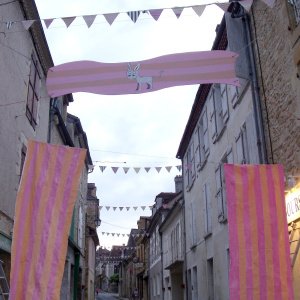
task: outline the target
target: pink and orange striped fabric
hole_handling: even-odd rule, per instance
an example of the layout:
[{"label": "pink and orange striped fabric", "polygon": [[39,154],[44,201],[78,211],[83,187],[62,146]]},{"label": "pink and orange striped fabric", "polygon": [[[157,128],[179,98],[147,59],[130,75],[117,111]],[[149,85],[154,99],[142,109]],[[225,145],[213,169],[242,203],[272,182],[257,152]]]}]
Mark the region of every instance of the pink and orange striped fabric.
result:
[{"label": "pink and orange striped fabric", "polygon": [[142,93],[155,91],[169,87],[205,83],[221,83],[239,86],[239,81],[235,73],[235,64],[238,54],[230,51],[218,50],[211,51],[179,53],[162,56],[138,62],[102,63],[94,61],[79,61],[66,63],[50,68],[47,75],[47,87],[48,93],[51,97],[55,97],[76,92],[85,92],[108,95],[138,94]]},{"label": "pink and orange striped fabric", "polygon": [[73,210],[77,195],[80,177],[86,153],[85,149],[74,148],[37,142],[29,141],[23,171],[16,202],[14,228],[11,259],[10,290],[10,300],[18,300],[22,299],[39,300],[49,299],[55,300],[60,298],[60,290],[65,263],[69,233]]},{"label": "pink and orange striped fabric", "polygon": [[238,165],[224,164],[228,214],[230,261],[229,287],[231,300],[293,300],[292,276],[285,204],[284,191],[284,173],[281,165]]}]

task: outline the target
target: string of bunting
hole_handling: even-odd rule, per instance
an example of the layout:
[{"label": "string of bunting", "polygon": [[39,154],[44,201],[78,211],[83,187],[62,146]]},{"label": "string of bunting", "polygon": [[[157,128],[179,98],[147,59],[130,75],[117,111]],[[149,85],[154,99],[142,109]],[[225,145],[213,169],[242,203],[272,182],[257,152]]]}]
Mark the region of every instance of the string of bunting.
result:
[{"label": "string of bunting", "polygon": [[99,206],[99,209],[100,211],[104,208],[108,211],[112,208],[113,211],[116,211],[118,209],[121,211],[130,211],[128,210],[133,209],[135,211],[139,208],[140,208],[144,211],[146,208],[147,207],[151,210],[152,210],[153,206],[154,205],[150,205],[150,206],[118,206],[120,207],[114,206]]},{"label": "string of bunting", "polygon": [[[136,22],[141,14],[149,14],[156,22],[160,17],[164,10],[172,10],[178,20],[186,8],[192,8],[196,14],[200,17],[204,11],[207,6],[212,5],[216,5],[222,9],[223,11],[227,11],[231,2],[226,2],[224,3],[212,3],[200,5],[188,6],[177,7],[169,8],[151,9],[135,11],[120,12],[99,14],[74,16],[66,17],[59,17],[53,18],[24,20],[18,21],[1,21],[0,23],[5,23],[8,30],[12,28],[15,24],[22,23],[25,30],[29,30],[32,25],[38,21],[43,21],[43,22],[47,29],[50,27],[54,20],[62,20],[67,28],[78,18],[83,18],[88,28],[92,26],[97,16],[103,16],[109,25],[113,24],[119,14],[127,14],[133,23],[137,23]],[[243,0],[234,2],[239,2],[248,12],[251,7],[253,0]],[[272,7],[274,0],[263,0],[267,5]]]},{"label": "string of bunting", "polygon": [[[128,236],[126,237],[132,236],[134,238],[138,237],[142,237],[145,236],[145,233],[129,234],[115,233],[105,232],[101,232],[102,235],[106,235],[107,236],[112,235],[113,237],[115,236],[119,237],[121,236],[123,237]],[[125,248],[126,247],[122,248],[125,249]]]},{"label": "string of bunting", "polygon": [[[118,167],[111,167],[111,169],[115,174],[117,173],[119,169],[123,169],[124,173],[127,174],[130,169],[133,169],[137,175],[143,168],[148,174],[151,169],[155,169],[157,172],[159,174],[162,169],[165,169],[169,174],[173,167],[175,166],[157,167],[143,167],[145,168],[139,167],[120,167],[116,166]],[[103,173],[107,167],[108,166],[100,165],[99,167],[101,172]],[[180,172],[182,168],[182,166],[181,165],[178,165],[174,167]]]}]

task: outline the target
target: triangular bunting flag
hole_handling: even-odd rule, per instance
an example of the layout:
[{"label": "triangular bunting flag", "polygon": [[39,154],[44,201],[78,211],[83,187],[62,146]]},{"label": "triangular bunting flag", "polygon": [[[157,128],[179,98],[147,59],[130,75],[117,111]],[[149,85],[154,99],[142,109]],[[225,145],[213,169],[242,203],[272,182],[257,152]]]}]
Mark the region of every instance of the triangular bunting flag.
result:
[{"label": "triangular bunting flag", "polygon": [[177,171],[181,171],[182,167],[183,166],[179,165],[175,167],[179,170]]},{"label": "triangular bunting flag", "polygon": [[148,173],[151,168],[149,167],[145,167],[145,171]]},{"label": "triangular bunting flag", "polygon": [[112,13],[108,14],[104,14],[104,16],[107,22],[111,25],[112,25],[112,24],[115,20],[118,15],[118,13]]},{"label": "triangular bunting flag", "polygon": [[153,206],[152,204],[150,207],[149,205],[149,209],[152,210]]},{"label": "triangular bunting flag", "polygon": [[124,172],[126,175],[129,169],[128,167],[123,167]]},{"label": "triangular bunting flag", "polygon": [[29,29],[35,21],[36,20],[25,20],[21,22],[23,23],[22,24],[25,29],[25,30],[29,30]]},{"label": "triangular bunting flag", "polygon": [[113,207],[114,212],[117,208],[118,207]]},{"label": "triangular bunting flag", "polygon": [[128,238],[130,235],[131,234],[127,234]]},{"label": "triangular bunting flag", "polygon": [[105,232],[102,232],[102,235],[105,235]]},{"label": "triangular bunting flag", "polygon": [[161,169],[161,167],[155,167],[155,168],[157,171],[159,173]]},{"label": "triangular bunting flag", "polygon": [[126,210],[129,211],[130,207],[126,207]]},{"label": "triangular bunting flag", "polygon": [[118,238],[120,235],[120,233],[117,233]]},{"label": "triangular bunting flag", "polygon": [[195,12],[198,16],[199,17],[201,16],[204,11],[204,10],[206,6],[204,5],[200,5],[198,6],[194,6],[192,7]]},{"label": "triangular bunting flag", "polygon": [[61,19],[64,21],[64,22],[67,28],[71,25],[71,24],[76,18],[76,16],[72,17],[65,17]]},{"label": "triangular bunting flag", "polygon": [[134,23],[136,23],[136,20],[137,22],[139,16],[141,12],[139,11],[130,11],[132,12],[127,12],[127,14]]},{"label": "triangular bunting flag", "polygon": [[116,174],[119,168],[120,167],[112,167],[113,172]]},{"label": "triangular bunting flag", "polygon": [[44,23],[47,29],[49,28],[49,27],[52,23],[54,19],[52,18],[50,19],[44,19]]},{"label": "triangular bunting flag", "polygon": [[183,8],[172,8],[173,11],[177,18],[179,18],[180,17],[183,10]]},{"label": "triangular bunting flag", "polygon": [[137,174],[138,172],[139,174],[140,168],[134,168],[134,169]]},{"label": "triangular bunting flag", "polygon": [[99,210],[102,211],[100,210],[104,207],[103,206],[99,206]]},{"label": "triangular bunting flag", "polygon": [[173,168],[170,166],[166,166],[168,167],[165,167],[168,172],[171,172],[169,171]]},{"label": "triangular bunting flag", "polygon": [[142,210],[144,211],[146,207],[147,206],[141,206]]},{"label": "triangular bunting flag", "polygon": [[107,212],[110,208],[110,206],[106,206],[106,207]]},{"label": "triangular bunting flag", "polygon": [[227,2],[225,3],[217,3],[215,4],[225,12],[227,12],[228,8],[231,3]]},{"label": "triangular bunting flag", "polygon": [[157,21],[159,18],[163,10],[164,9],[154,9],[149,11],[151,16]]},{"label": "triangular bunting flag", "polygon": [[132,208],[136,211],[138,207],[136,206],[135,206]]},{"label": "triangular bunting flag", "polygon": [[125,235],[126,234],[122,234],[123,238]]},{"label": "triangular bunting flag", "polygon": [[106,166],[99,166],[100,169],[102,173],[103,173],[106,168]]},{"label": "triangular bunting flag", "polygon": [[244,8],[247,12],[249,12],[253,3],[253,0],[243,0],[239,2]]},{"label": "triangular bunting flag", "polygon": [[110,233],[107,232],[106,234],[108,237]]},{"label": "triangular bunting flag", "polygon": [[90,28],[94,21],[97,15],[86,15],[84,16],[83,17],[83,18],[88,28]]},{"label": "triangular bunting flag", "polygon": [[115,237],[115,233],[111,233],[113,237],[114,235]]},{"label": "triangular bunting flag", "polygon": [[124,207],[119,207],[120,211],[122,211]]}]

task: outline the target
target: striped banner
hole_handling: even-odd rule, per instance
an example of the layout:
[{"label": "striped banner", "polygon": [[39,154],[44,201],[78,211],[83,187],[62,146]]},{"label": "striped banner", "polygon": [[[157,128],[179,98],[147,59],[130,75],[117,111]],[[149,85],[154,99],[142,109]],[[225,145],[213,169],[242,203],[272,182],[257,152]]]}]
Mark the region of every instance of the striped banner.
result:
[{"label": "striped banner", "polygon": [[229,239],[230,257],[229,286],[231,300],[245,300],[249,299],[258,300],[293,300],[292,274],[285,203],[284,192],[284,173],[281,165],[238,165],[224,164],[228,214]]},{"label": "striped banner", "polygon": [[79,181],[86,153],[85,149],[74,148],[37,142],[29,141],[23,171],[16,202],[14,228],[12,245],[10,283],[10,300],[18,300],[22,299],[39,300],[49,299],[55,300],[60,298],[60,291],[66,256],[68,241],[68,237],[74,206],[77,196]]},{"label": "striped banner", "polygon": [[80,61],[67,63],[56,66],[49,69],[46,82],[48,93],[51,97],[55,97],[76,92],[86,92],[109,95],[137,94],[154,91],[170,87],[206,83],[221,83],[239,86],[239,82],[235,74],[235,62],[238,55],[232,51],[214,50],[215,51],[192,52],[172,54],[138,62],[124,63],[103,63],[92,61]]}]

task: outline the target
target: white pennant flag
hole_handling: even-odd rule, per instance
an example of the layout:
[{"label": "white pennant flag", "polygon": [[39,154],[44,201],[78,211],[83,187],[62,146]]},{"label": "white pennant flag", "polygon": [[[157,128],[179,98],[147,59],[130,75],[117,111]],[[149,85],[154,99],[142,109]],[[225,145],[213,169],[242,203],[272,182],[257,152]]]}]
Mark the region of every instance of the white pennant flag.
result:
[{"label": "white pennant flag", "polygon": [[127,234],[128,238],[130,235],[131,234]]},{"label": "white pennant flag", "polygon": [[125,235],[126,234],[122,234],[123,238]]},{"label": "white pennant flag", "polygon": [[99,206],[100,212],[101,210],[103,207],[104,206]]},{"label": "white pennant flag", "polygon": [[179,165],[175,167],[179,170],[177,171],[181,171],[182,167],[183,166]]},{"label": "white pennant flag", "polygon": [[107,232],[106,235],[109,236],[111,234]]},{"label": "white pennant flag", "polygon": [[239,2],[245,9],[248,13],[249,12],[253,3],[253,0],[243,0]]},{"label": "white pennant flag", "polygon": [[141,206],[142,210],[144,211],[146,207],[147,206]]},{"label": "white pennant flag", "polygon": [[120,235],[120,233],[117,233],[118,238]]},{"label": "white pennant flag", "polygon": [[199,17],[201,16],[204,11],[204,10],[206,6],[205,5],[202,5],[198,6],[193,6],[193,9],[198,16]]},{"label": "white pennant flag", "polygon": [[165,167],[168,172],[171,172],[169,171],[173,168],[170,166],[166,166],[168,167]]},{"label": "white pennant flag", "polygon": [[106,168],[106,166],[99,166],[100,169],[102,173],[103,173]]},{"label": "white pennant flag", "polygon": [[113,172],[116,174],[119,168],[120,167],[112,167]]},{"label": "white pennant flag", "polygon": [[36,20],[26,20],[22,21],[22,24],[25,30],[29,30],[29,29],[35,21]]},{"label": "white pennant flag", "polygon": [[102,235],[105,235],[105,232],[102,232]]},{"label": "white pennant flag", "polygon": [[117,208],[118,207],[113,207],[114,212]]},{"label": "white pennant flag", "polygon": [[151,168],[149,167],[145,167],[145,171],[148,173]]},{"label": "white pennant flag", "polygon": [[161,167],[155,167],[155,168],[157,171],[159,173],[161,169]]},{"label": "white pennant flag", "polygon": [[106,206],[106,207],[107,212],[110,208],[110,206]]},{"label": "white pennant flag", "polygon": [[72,16],[74,17],[65,17],[61,19],[64,21],[64,22],[67,28],[71,25],[71,24],[76,18],[76,16]]},{"label": "white pennant flag", "polygon": [[90,28],[94,21],[97,15],[86,15],[84,16],[83,17],[83,18],[88,28]]},{"label": "white pennant flag", "polygon": [[44,23],[47,29],[49,28],[49,27],[52,23],[54,19],[52,18],[50,19],[44,19]]},{"label": "white pennant flag", "polygon": [[129,211],[130,207],[126,207],[126,210]]},{"label": "white pennant flag", "polygon": [[225,3],[217,3],[215,4],[225,12],[227,12],[227,11],[229,7],[229,5],[232,3],[227,2]]},{"label": "white pennant flag", "polygon": [[138,172],[139,174],[140,168],[134,168],[134,169],[137,174]]},{"label": "white pennant flag", "polygon": [[119,207],[120,211],[122,211],[124,207]]},{"label": "white pennant flag", "polygon": [[112,25],[118,15],[118,13],[113,13],[109,14],[104,14],[104,16],[107,22],[111,25]]},{"label": "white pennant flag", "polygon": [[114,235],[115,237],[115,233],[111,233],[113,237]]},{"label": "white pennant flag", "polygon": [[132,208],[136,211],[138,207],[136,206],[135,206]]},{"label": "white pennant flag", "polygon": [[128,167],[123,167],[124,172],[126,175],[129,169]]}]

